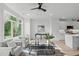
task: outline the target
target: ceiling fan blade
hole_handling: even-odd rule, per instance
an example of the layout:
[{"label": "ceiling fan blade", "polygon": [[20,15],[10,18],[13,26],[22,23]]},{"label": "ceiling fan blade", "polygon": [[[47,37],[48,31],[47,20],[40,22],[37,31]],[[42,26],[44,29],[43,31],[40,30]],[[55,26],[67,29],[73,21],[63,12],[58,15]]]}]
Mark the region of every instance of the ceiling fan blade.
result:
[{"label": "ceiling fan blade", "polygon": [[33,8],[30,10],[34,10],[39,8]]},{"label": "ceiling fan blade", "polygon": [[48,10],[41,8],[43,4],[44,3],[38,3],[39,6],[36,8],[30,9],[33,10],[38,9],[43,11],[46,12]]},{"label": "ceiling fan blade", "polygon": [[41,8],[41,11],[42,9],[45,13],[46,11],[46,9]]}]

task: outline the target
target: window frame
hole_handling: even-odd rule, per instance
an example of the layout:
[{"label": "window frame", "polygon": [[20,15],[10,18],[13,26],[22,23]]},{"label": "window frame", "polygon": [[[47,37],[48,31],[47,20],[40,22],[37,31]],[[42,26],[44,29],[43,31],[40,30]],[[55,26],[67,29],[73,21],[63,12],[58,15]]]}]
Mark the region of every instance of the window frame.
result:
[{"label": "window frame", "polygon": [[[22,22],[23,22],[24,21],[20,20],[21,18],[19,18],[14,15],[10,14],[9,12],[5,12],[4,17],[4,21],[5,19],[4,24],[4,26],[6,21],[10,21],[11,23],[11,37],[7,38],[6,39],[5,32],[5,26],[4,29],[4,39],[6,40],[10,39],[21,36],[22,34],[22,32],[23,28],[22,30],[23,24]],[[21,24],[21,34],[17,36],[13,36],[13,24],[12,23],[15,22],[19,22],[18,24]],[[16,20],[17,21],[10,20],[9,17],[11,16],[16,17]],[[22,21],[21,22],[20,22],[18,21]]]}]

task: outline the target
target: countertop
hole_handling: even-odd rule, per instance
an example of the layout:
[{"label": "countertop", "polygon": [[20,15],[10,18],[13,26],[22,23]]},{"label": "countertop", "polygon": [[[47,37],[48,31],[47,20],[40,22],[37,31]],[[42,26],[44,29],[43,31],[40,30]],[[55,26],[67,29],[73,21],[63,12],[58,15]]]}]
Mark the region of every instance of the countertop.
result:
[{"label": "countertop", "polygon": [[64,34],[65,35],[75,36],[79,36],[79,30],[78,29],[74,29],[72,30],[59,30],[59,32]]},{"label": "countertop", "polygon": [[75,36],[79,36],[79,34],[72,34],[66,33],[65,35]]}]

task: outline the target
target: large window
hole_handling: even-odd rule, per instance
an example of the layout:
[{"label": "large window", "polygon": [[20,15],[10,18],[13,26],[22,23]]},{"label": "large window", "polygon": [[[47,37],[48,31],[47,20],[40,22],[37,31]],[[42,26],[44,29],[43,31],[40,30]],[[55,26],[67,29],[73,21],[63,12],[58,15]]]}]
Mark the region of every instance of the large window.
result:
[{"label": "large window", "polygon": [[15,17],[13,16],[9,16],[9,17],[5,23],[4,26],[4,35],[5,39],[10,38],[11,38],[21,35],[21,26],[22,28],[21,20],[19,20]]}]

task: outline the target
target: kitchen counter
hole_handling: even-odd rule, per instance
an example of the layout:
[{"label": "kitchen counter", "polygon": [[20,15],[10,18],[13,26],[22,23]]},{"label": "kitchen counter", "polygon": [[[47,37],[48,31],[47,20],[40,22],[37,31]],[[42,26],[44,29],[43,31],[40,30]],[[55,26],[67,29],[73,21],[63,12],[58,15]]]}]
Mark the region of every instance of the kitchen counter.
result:
[{"label": "kitchen counter", "polygon": [[79,34],[79,29],[73,29],[67,30],[63,29],[65,30],[59,30],[60,33],[67,34]]}]

